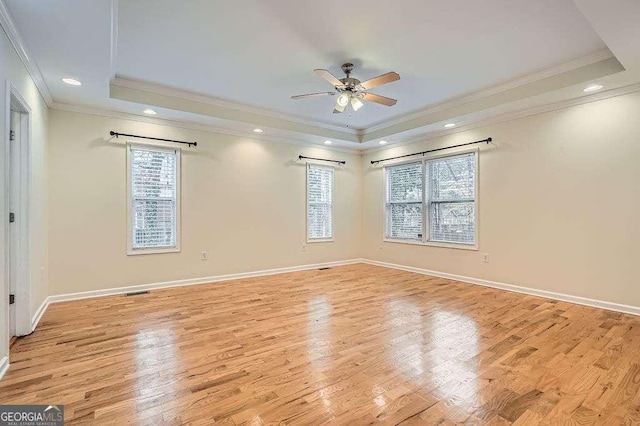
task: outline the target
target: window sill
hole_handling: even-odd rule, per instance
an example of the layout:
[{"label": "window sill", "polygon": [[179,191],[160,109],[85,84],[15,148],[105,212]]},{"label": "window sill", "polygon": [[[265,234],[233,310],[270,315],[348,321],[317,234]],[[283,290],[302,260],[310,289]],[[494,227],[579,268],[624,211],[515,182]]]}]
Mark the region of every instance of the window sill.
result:
[{"label": "window sill", "polygon": [[332,238],[328,238],[324,239],[307,239],[307,243],[317,243],[330,242],[334,242],[334,239]]},{"label": "window sill", "polygon": [[478,251],[479,249],[477,245],[469,245],[448,243],[430,242],[426,242],[411,240],[406,240],[388,239],[384,238],[382,242],[405,244],[423,246],[435,247],[455,249],[464,250],[474,251]]},{"label": "window sill", "polygon": [[127,256],[145,255],[154,254],[174,253],[178,253],[181,251],[179,247],[168,247],[166,248],[161,248],[139,249],[128,249]]}]

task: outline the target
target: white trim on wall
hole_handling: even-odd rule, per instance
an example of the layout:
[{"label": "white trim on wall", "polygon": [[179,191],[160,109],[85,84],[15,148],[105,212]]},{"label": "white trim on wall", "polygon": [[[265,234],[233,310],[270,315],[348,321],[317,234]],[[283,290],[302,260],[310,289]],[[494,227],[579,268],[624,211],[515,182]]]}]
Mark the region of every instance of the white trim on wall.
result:
[{"label": "white trim on wall", "polygon": [[248,272],[197,278],[154,283],[90,291],[48,296],[47,303],[53,303],[91,298],[122,294],[133,292],[146,291],[165,288],[214,283],[232,280],[265,276],[293,272],[348,265],[362,263],[362,259],[349,259],[351,260],[336,261],[279,268]]},{"label": "white trim on wall", "polygon": [[533,83],[540,80],[558,75],[598,62],[611,58],[616,56],[607,48],[601,50],[540,71],[535,72],[503,83],[473,92],[410,112],[391,119],[386,119],[372,124],[364,130],[364,134],[371,133],[437,112],[449,109],[469,103],[473,101]]},{"label": "white trim on wall", "polygon": [[[5,170],[3,186],[4,196],[7,201],[2,221],[4,227],[6,248],[3,263],[5,267],[4,277],[9,295],[11,286],[9,273],[10,267],[15,267],[16,286],[15,291],[15,307],[14,330],[8,329],[12,319],[7,317],[7,337],[27,335],[32,331],[29,317],[31,293],[31,277],[29,272],[31,263],[30,248],[30,208],[31,186],[31,146],[32,124],[32,111],[30,106],[12,82],[7,79],[6,84],[5,120],[6,124],[4,139]],[[10,163],[10,127],[12,107],[25,115],[20,120],[20,138],[12,143],[18,144],[19,156],[19,182],[20,188],[14,225],[10,225],[8,219],[10,207],[8,203],[11,180],[9,175]],[[10,226],[17,227],[17,241],[14,248],[12,248],[9,240]],[[17,259],[15,265],[11,265],[9,257],[12,249],[16,250],[13,254]]]},{"label": "white trim on wall", "polygon": [[34,331],[50,303],[56,303],[123,294],[133,292],[213,283],[264,276],[331,267],[343,266],[361,263],[443,278],[470,284],[474,284],[506,291],[524,294],[581,305],[640,316],[640,307],[621,304],[543,290],[458,275],[414,267],[367,259],[352,259],[346,260],[279,268],[266,270],[181,280],[153,283],[123,287],[49,296],[42,304],[33,318],[32,322]]},{"label": "white trim on wall", "polygon": [[[434,130],[425,132],[416,136],[412,136],[404,138],[397,142],[392,142],[383,146],[375,146],[361,150],[364,154],[382,153],[393,148],[411,145],[436,139],[441,137],[464,132],[475,129],[482,128],[506,122],[514,121],[523,118],[555,111],[612,98],[622,96],[640,91],[640,83],[633,83],[633,84],[599,92],[589,95],[522,109],[517,111],[510,111],[487,116],[483,116],[476,118],[450,129],[441,128]],[[389,139],[393,138],[398,135],[389,136]],[[453,117],[450,121],[456,121]]]},{"label": "white trim on wall", "polygon": [[214,134],[220,134],[252,139],[262,142],[269,142],[280,143],[305,147],[320,148],[324,150],[359,155],[363,152],[356,147],[352,148],[345,147],[329,146],[322,143],[326,138],[323,138],[316,143],[301,141],[292,135],[291,138],[262,134],[258,135],[251,130],[244,131],[221,126],[216,126],[185,119],[169,118],[149,117],[129,112],[104,109],[74,104],[69,104],[54,102],[49,109],[92,115],[139,122],[184,129],[203,131]]},{"label": "white trim on wall", "polygon": [[640,307],[615,303],[566,294],[536,289],[510,284],[463,276],[442,272],[378,261],[365,259],[361,262],[367,264],[401,270],[420,274],[443,278],[466,283],[479,285],[507,291],[530,295],[555,300],[597,308],[640,316]]},{"label": "white trim on wall", "polygon": [[2,378],[8,370],[9,368],[9,361],[8,356],[5,356],[0,359],[0,379],[2,379]]},{"label": "white trim on wall", "polygon": [[54,102],[48,87],[40,69],[28,50],[25,43],[20,35],[4,1],[0,1],[0,25],[4,30],[13,47],[39,91],[45,102],[49,106]]},{"label": "white trim on wall", "polygon": [[131,79],[117,75],[111,81],[109,85],[177,98],[193,102],[206,104],[238,111],[249,114],[253,114],[266,117],[319,128],[332,131],[344,133],[350,135],[357,136],[362,133],[362,129],[352,128],[327,122],[320,120],[310,119],[292,114],[284,113],[266,108],[257,107],[243,102],[233,101],[199,93],[189,91],[151,82]]},{"label": "white trim on wall", "polygon": [[41,304],[31,320],[31,332],[35,331],[36,328],[49,305],[49,298],[47,297]]}]

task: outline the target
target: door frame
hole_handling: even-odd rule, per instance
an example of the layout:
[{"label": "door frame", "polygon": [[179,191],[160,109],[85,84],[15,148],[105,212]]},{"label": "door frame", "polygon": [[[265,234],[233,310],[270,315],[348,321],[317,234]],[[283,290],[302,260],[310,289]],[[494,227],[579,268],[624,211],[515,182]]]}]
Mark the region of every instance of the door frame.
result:
[{"label": "door frame", "polygon": [[[30,157],[32,128],[32,110],[13,83],[7,79],[6,86],[5,134],[4,155],[5,160],[4,169],[4,199],[7,200],[3,214],[3,220],[5,235],[4,277],[6,285],[7,304],[10,286],[10,261],[9,257],[10,249],[9,215],[10,167],[10,144],[11,110],[18,111],[22,114],[20,122],[20,141],[13,141],[20,144],[19,158],[20,178],[18,183],[20,187],[20,195],[14,224],[18,229],[16,254],[17,258],[16,283],[14,318],[15,332],[16,337],[30,334],[33,330],[30,315],[30,249],[29,228],[31,181],[31,164]],[[10,340],[12,332],[9,328],[10,319],[7,315],[7,335]]]}]

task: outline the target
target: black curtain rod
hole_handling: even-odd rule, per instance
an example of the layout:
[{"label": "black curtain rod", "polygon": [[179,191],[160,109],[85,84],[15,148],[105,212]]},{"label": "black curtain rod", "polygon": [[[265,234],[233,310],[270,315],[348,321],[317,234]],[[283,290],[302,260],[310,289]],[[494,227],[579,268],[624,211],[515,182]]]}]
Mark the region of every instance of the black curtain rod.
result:
[{"label": "black curtain rod", "polygon": [[386,161],[396,159],[408,157],[418,155],[425,155],[425,154],[444,150],[461,147],[481,143],[489,143],[493,140],[490,136],[489,138],[477,141],[445,147],[424,151],[416,153],[410,154],[394,157],[387,158],[379,160],[372,160],[370,164],[375,164]]},{"label": "black curtain rod", "polygon": [[189,146],[197,146],[197,142],[188,142],[168,139],[151,137],[141,136],[137,135],[120,133],[112,131],[110,131],[110,135],[115,137],[117,138],[120,136],[132,137],[153,140],[168,142],[174,143],[185,144]]},{"label": "black curtain rod", "polygon": [[299,155],[299,160],[306,159],[321,161],[332,162],[340,164],[346,164],[346,161],[342,161],[336,160],[325,159],[310,157]]}]

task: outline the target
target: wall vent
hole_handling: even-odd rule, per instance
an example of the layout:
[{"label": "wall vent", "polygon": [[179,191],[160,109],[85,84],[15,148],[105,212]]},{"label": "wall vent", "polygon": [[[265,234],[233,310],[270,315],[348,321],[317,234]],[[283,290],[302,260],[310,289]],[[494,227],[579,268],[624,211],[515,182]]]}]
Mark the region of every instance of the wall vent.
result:
[{"label": "wall vent", "polygon": [[150,292],[148,291],[137,291],[139,292],[134,292],[126,293],[125,296],[135,296],[140,295],[147,294]]}]

